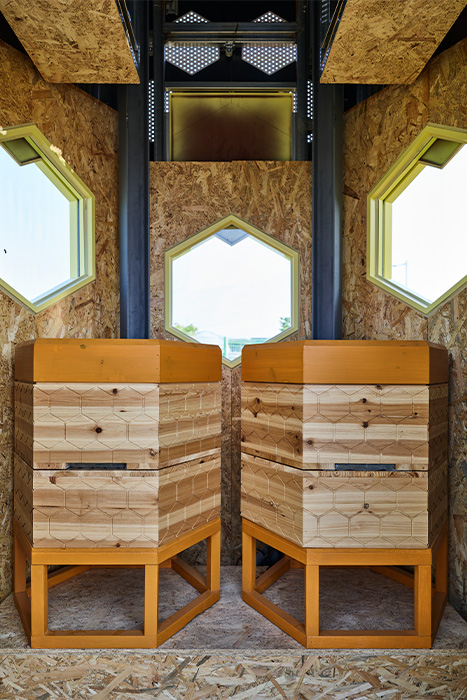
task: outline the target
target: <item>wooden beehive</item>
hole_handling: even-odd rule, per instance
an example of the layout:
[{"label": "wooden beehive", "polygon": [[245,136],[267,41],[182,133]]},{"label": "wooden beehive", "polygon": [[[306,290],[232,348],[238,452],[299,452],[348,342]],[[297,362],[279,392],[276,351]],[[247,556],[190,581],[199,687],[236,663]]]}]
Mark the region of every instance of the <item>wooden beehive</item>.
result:
[{"label": "wooden beehive", "polygon": [[218,347],[179,342],[118,340],[39,340],[18,347],[16,352],[15,379],[15,516],[34,547],[59,547],[158,546],[220,516],[221,353]]},{"label": "wooden beehive", "polygon": [[428,547],[447,520],[447,458],[448,358],[446,349],[425,342],[341,341],[301,341],[274,345],[246,346],[242,358],[242,516],[306,547]]}]

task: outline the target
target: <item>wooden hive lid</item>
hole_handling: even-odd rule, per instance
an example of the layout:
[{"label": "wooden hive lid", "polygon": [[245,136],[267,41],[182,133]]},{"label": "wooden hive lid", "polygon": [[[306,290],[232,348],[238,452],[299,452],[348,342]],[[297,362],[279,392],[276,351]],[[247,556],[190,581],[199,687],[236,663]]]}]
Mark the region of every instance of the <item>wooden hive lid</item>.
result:
[{"label": "wooden hive lid", "polygon": [[213,382],[222,380],[222,360],[221,349],[217,346],[177,341],[118,339],[36,339],[17,346],[15,356],[15,380],[31,382],[81,382],[158,383]]},{"label": "wooden hive lid", "polygon": [[424,341],[382,341],[307,340],[244,346],[242,354],[242,380],[252,382],[295,383],[302,384],[435,384],[448,382],[448,351],[442,346]]}]

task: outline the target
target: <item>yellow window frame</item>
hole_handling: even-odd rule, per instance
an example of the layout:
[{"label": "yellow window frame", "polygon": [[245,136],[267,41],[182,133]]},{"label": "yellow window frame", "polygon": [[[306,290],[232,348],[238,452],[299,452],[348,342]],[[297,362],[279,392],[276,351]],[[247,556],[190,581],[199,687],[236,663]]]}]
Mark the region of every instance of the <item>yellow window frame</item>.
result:
[{"label": "yellow window frame", "polygon": [[[226,228],[239,228],[269,247],[278,251],[290,260],[291,264],[291,324],[289,328],[270,339],[266,342],[278,342],[298,331],[299,325],[299,253],[295,250],[233,214],[230,214],[202,230],[194,234],[181,243],[174,246],[165,252],[165,278],[164,282],[165,296],[165,329],[173,335],[182,340],[189,342],[199,342],[173,326],[172,305],[172,287],[173,283],[172,266],[173,261],[188,252],[199,244],[219,231]],[[223,356],[222,363],[231,369],[241,364],[241,356],[233,360],[229,360]]]},{"label": "yellow window frame", "polygon": [[[72,169],[43,134],[36,125],[32,123],[18,126],[0,128],[0,145],[23,137],[36,152],[40,159],[35,163],[41,171],[67,199],[70,203],[70,279],[57,287],[33,300],[29,300],[12,287],[4,280],[0,278],[0,286],[8,295],[34,313],[38,313],[89,283],[95,280],[95,198],[92,192]],[[9,155],[19,162],[7,148]]]},{"label": "yellow window frame", "polygon": [[[367,279],[393,296],[428,316],[467,285],[467,275],[460,280],[432,303],[391,280],[392,268],[392,205],[395,200],[411,183],[425,167],[432,167],[423,161],[423,157],[438,139],[459,144],[459,147],[467,143],[467,130],[430,123],[427,125],[370,192],[367,198]],[[440,167],[444,167],[455,154],[455,150]]]}]

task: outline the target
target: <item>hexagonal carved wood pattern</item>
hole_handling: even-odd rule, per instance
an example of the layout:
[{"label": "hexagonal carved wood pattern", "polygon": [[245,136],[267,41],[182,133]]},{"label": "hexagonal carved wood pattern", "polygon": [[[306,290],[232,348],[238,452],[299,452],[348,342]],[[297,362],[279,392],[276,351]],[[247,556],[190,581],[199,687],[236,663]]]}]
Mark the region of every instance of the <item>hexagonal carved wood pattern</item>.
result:
[{"label": "hexagonal carved wood pattern", "polygon": [[443,464],[447,458],[447,426],[448,384],[396,386],[271,384],[243,382],[242,387],[242,451],[263,458],[306,469],[318,465],[323,469],[334,469],[335,463],[395,464],[396,469],[408,470],[412,469],[425,470]]},{"label": "hexagonal carved wood pattern", "polygon": [[211,452],[220,446],[221,416],[221,394],[220,383],[159,384],[99,384],[71,383],[67,384],[15,382],[15,451],[27,463],[37,468],[43,468],[45,464],[55,468],[65,468],[67,462],[126,463],[134,469],[160,468]]},{"label": "hexagonal carved wood pattern", "polygon": [[294,468],[242,453],[242,516],[304,547],[422,548],[430,545],[446,521],[447,515],[447,462],[426,472],[366,472],[314,471]]},{"label": "hexagonal carved wood pattern", "polygon": [[32,545],[36,547],[90,548],[111,547],[153,547],[162,545],[220,516],[220,449],[216,454],[158,470],[34,470],[15,454],[14,501],[15,516]]}]

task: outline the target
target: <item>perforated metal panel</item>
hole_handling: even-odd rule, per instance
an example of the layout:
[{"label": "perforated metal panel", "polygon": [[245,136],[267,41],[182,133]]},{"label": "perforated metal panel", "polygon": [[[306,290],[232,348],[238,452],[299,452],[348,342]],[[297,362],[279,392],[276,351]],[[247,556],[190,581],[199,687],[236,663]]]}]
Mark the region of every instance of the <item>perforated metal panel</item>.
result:
[{"label": "perforated metal panel", "polygon": [[220,56],[220,49],[216,46],[208,44],[192,43],[168,43],[165,47],[165,60],[189,74],[193,75],[197,73],[218,60]]},{"label": "perforated metal panel", "polygon": [[189,12],[176,19],[174,23],[206,23],[210,21],[205,18],[194,11],[189,11]]},{"label": "perforated metal panel", "polygon": [[270,23],[284,22],[287,20],[285,20],[276,14],[270,11],[267,11],[267,12],[257,18],[253,20],[253,22]]},{"label": "perforated metal panel", "polygon": [[297,48],[295,43],[277,43],[273,44],[257,43],[245,44],[242,48],[242,59],[246,62],[267,74],[272,75],[286,66],[296,61],[297,55]]}]

